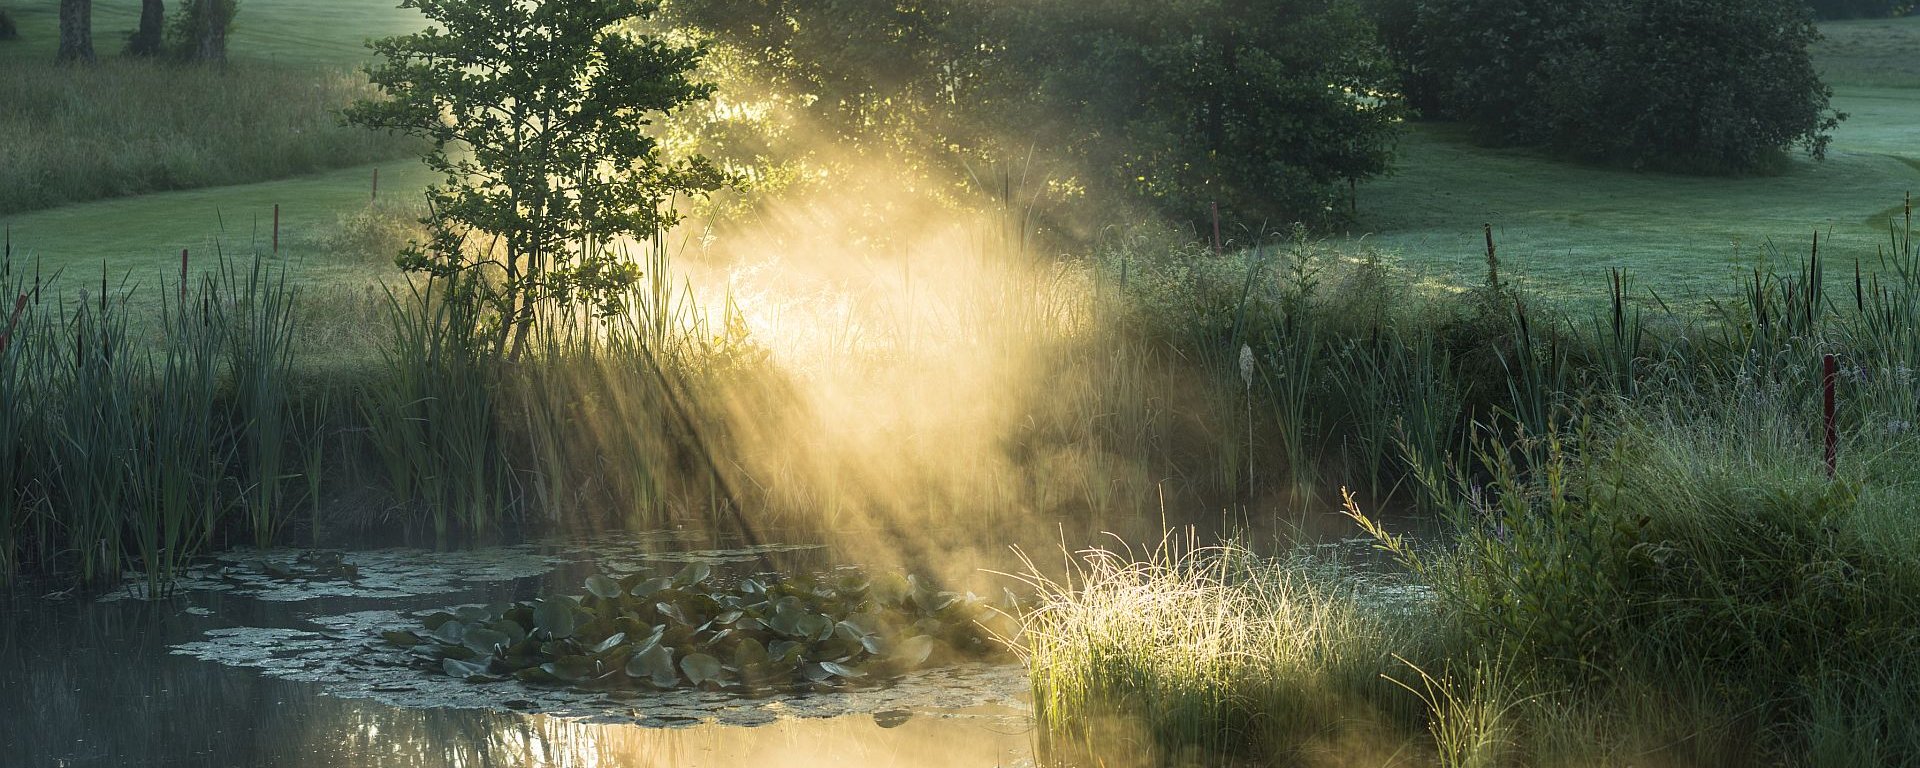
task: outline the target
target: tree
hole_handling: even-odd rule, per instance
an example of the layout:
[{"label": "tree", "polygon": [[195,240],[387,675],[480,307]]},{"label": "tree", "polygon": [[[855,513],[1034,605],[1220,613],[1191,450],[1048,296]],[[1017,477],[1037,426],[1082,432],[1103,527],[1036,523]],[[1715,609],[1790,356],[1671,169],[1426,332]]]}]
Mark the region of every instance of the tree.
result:
[{"label": "tree", "polygon": [[1807,48],[1819,36],[1803,0],[1592,0],[1575,4],[1558,0],[1428,0],[1420,5],[1409,67],[1430,76],[1445,116],[1466,120],[1492,139],[1514,144],[1545,146],[1575,157],[1631,167],[1733,174],[1768,169],[1795,145],[1821,157],[1831,129],[1844,117],[1830,110],[1830,90],[1820,82]]},{"label": "tree", "polygon": [[345,112],[349,122],[426,138],[431,144],[423,160],[445,178],[427,189],[429,239],[410,246],[397,260],[404,269],[455,280],[486,312],[498,350],[517,357],[535,319],[548,309],[583,305],[608,313],[620,310],[619,295],[638,278],[637,269],[615,251],[616,239],[657,237],[677,221],[667,202],[673,195],[706,193],[722,185],[723,175],[702,157],[668,162],[647,129],[656,119],[711,95],[713,88],[691,78],[703,51],[635,31],[632,23],[650,18],[656,6],[642,0],[403,0],[402,6],[419,9],[431,25],[425,31],[372,42],[381,62],[368,70],[372,81],[388,98],[357,102]]},{"label": "tree", "polygon": [[[183,0],[167,32],[167,48],[173,58],[183,61],[217,64],[225,64],[227,53],[227,34],[237,13],[237,0]],[[146,10],[143,5],[143,25]]]},{"label": "tree", "polygon": [[1910,0],[1808,0],[1817,17],[1824,19],[1879,18],[1908,15],[1914,11],[1915,3]]},{"label": "tree", "polygon": [[875,151],[944,163],[955,177],[980,164],[1032,157],[1034,148],[1053,151],[1033,161],[1067,188],[1083,188],[1103,220],[1112,219],[1111,204],[1138,205],[1191,222],[1206,218],[1213,203],[1247,224],[1321,223],[1346,212],[1347,183],[1385,171],[1400,114],[1389,61],[1374,40],[1374,29],[1352,0],[1105,0],[1095,3],[1009,3],[996,0],[667,0],[674,17],[713,36],[781,94],[776,104],[805,104],[810,126],[833,131],[842,145]]},{"label": "tree", "polygon": [[1176,219],[1204,223],[1214,204],[1246,226],[1284,227],[1294,223],[1327,224],[1346,215],[1349,184],[1387,171],[1402,109],[1394,88],[1392,67],[1360,7],[1348,0],[1115,0],[1103,3],[1035,4],[1033,22],[1018,24],[1009,46],[1024,70],[1041,73],[1038,103],[1089,168],[1107,170],[1108,182]]},{"label": "tree", "polygon": [[91,31],[91,0],[60,0],[59,13],[59,30],[60,36],[56,59],[60,63],[77,62],[91,63],[95,60]]},{"label": "tree", "polygon": [[128,39],[126,51],[128,55],[150,57],[159,56],[163,51],[165,24],[164,0],[142,0],[138,26]]}]

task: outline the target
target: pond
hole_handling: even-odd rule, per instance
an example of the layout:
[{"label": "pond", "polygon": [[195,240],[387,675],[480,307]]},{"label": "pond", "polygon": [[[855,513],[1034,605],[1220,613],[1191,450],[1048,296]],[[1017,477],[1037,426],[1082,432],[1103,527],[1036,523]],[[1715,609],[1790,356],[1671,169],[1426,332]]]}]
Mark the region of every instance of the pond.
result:
[{"label": "pond", "polygon": [[803,544],[757,545],[674,531],[442,552],[412,549],[231,551],[193,570],[168,599],[145,599],[136,586],[99,596],[14,595],[0,649],[0,763],[36,766],[737,766],[1030,766],[1033,740],[1023,671],[1009,661],[955,663],[909,672],[888,684],[744,694],[701,689],[594,691],[519,682],[471,683],[409,665],[381,632],[416,625],[428,612],[581,592],[582,580],[595,573],[673,575],[694,562],[712,567],[716,579],[737,580],[775,568],[782,572],[826,571],[845,561],[845,553]]}]

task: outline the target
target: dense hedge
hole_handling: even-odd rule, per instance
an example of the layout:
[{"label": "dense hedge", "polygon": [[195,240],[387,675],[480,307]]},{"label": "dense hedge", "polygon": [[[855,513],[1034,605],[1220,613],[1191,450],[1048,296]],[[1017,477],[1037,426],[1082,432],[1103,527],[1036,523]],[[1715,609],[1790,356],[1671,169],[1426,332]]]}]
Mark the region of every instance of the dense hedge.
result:
[{"label": "dense hedge", "polygon": [[1830,90],[1819,81],[1806,47],[1819,36],[1811,14],[1799,0],[1600,0],[1575,4],[1552,0],[1425,0],[1415,3],[1411,25],[1400,39],[1411,83],[1431,89],[1419,101],[1431,116],[1457,118],[1476,125],[1489,137],[1506,143],[1549,146],[1569,155],[1626,166],[1698,172],[1738,173],[1765,169],[1797,145],[1820,157],[1839,117],[1829,109]]},{"label": "dense hedge", "polygon": [[1915,4],[1910,0],[1809,0],[1809,4],[1820,19],[1880,18],[1909,15],[1915,10]]}]

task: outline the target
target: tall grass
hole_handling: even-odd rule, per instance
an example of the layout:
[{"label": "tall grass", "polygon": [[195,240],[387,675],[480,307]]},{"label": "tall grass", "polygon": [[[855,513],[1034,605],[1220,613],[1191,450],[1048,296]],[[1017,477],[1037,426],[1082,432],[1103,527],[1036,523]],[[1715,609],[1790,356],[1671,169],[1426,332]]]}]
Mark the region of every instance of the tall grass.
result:
[{"label": "tall grass", "polygon": [[261,181],[404,156],[413,148],[405,141],[340,125],[332,113],[369,90],[360,74],[257,64],[227,68],[181,67],[118,58],[80,69],[37,62],[10,61],[0,85],[0,153],[0,214],[143,193]]},{"label": "tall grass", "polygon": [[0,422],[8,437],[0,468],[6,512],[5,536],[0,536],[0,559],[9,574],[23,562],[95,585],[115,583],[129,567],[142,572],[146,588],[162,594],[179,570],[218,539],[228,522],[242,522],[258,543],[269,544],[279,514],[263,500],[273,498],[286,478],[272,457],[285,441],[275,423],[285,419],[292,292],[275,271],[256,259],[247,268],[225,259],[217,271],[190,282],[183,262],[180,282],[164,284],[160,318],[136,322],[126,306],[130,287],[114,285],[104,270],[100,283],[73,296],[42,295],[53,280],[27,276],[8,260],[6,283],[21,307],[0,356]]},{"label": "tall grass", "polygon": [[1238,545],[1198,548],[1172,540],[1147,553],[1092,549],[1075,558],[1071,575],[1063,581],[1032,575],[1038,605],[1024,617],[1023,651],[1047,758],[1096,764],[1207,764],[1225,758],[1284,764],[1392,762],[1422,727],[1419,703],[1382,676],[1406,668],[1394,653],[1421,655],[1433,634],[1417,617],[1355,600],[1356,585],[1345,582],[1337,568],[1306,558],[1267,560]]}]

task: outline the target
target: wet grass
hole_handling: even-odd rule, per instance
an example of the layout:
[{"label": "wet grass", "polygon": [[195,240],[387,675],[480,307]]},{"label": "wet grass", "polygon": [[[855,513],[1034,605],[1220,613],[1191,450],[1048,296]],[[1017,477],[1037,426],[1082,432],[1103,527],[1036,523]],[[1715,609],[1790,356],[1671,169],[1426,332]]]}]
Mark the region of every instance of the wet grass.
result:
[{"label": "wet grass", "polygon": [[1397,256],[1436,283],[1458,289],[1478,284],[1481,224],[1492,223],[1513,276],[1542,298],[1594,306],[1600,298],[1590,287],[1604,283],[1609,269],[1626,269],[1641,278],[1643,290],[1632,297],[1637,305],[1654,306],[1660,301],[1695,307],[1720,293],[1729,280],[1762,263],[1784,269],[1805,256],[1804,244],[1816,229],[1832,244],[1863,255],[1866,268],[1873,269],[1872,248],[1884,240],[1891,202],[1920,186],[1920,131],[1920,75],[1909,52],[1920,43],[1920,18],[1826,22],[1827,39],[1814,53],[1835,92],[1833,106],[1851,117],[1836,130],[1827,162],[1796,158],[1782,175],[1735,178],[1703,178],[1586,167],[1529,151],[1479,146],[1454,125],[1414,122],[1400,142],[1397,173],[1360,187],[1360,213],[1367,242]]},{"label": "wet grass", "polygon": [[[1920,349],[1920,276],[1909,231],[1889,240],[1879,276],[1828,276],[1820,258],[1787,273],[1755,272],[1706,319],[1633,312],[1616,281],[1610,308],[1591,320],[1538,311],[1489,274],[1459,314],[1423,334],[1455,343],[1442,380],[1468,404],[1448,430],[1463,447],[1436,462],[1412,440],[1398,440],[1399,471],[1421,489],[1450,532],[1431,547],[1414,547],[1347,501],[1358,522],[1435,595],[1427,611],[1373,614],[1370,600],[1339,592],[1339,578],[1297,583],[1288,562],[1247,564],[1238,550],[1090,556],[1079,579],[1044,585],[1029,662],[1045,724],[1072,750],[1118,743],[1141,764],[1315,764],[1320,738],[1345,726],[1371,728],[1376,752],[1348,751],[1368,765],[1397,759],[1442,766],[1653,764],[1903,765],[1920,745],[1910,681],[1920,561],[1906,511],[1914,506],[1916,351]],[[1272,691],[1323,688],[1348,655],[1401,689],[1360,695],[1363,672],[1337,687],[1365,704],[1306,708]],[[1838,470],[1830,476],[1822,455],[1823,354],[1838,357]],[[1329,396],[1360,402],[1406,403],[1404,377],[1345,376]],[[1323,422],[1307,430],[1336,445],[1365,432]],[[1289,668],[1290,653],[1328,647],[1330,661]],[[1325,723],[1325,711],[1360,712],[1356,719]],[[1385,627],[1351,621],[1353,615],[1386,616]],[[1355,463],[1328,474],[1361,482]],[[1416,714],[1381,720],[1400,706]],[[1265,624],[1295,614],[1311,620]]]}]

